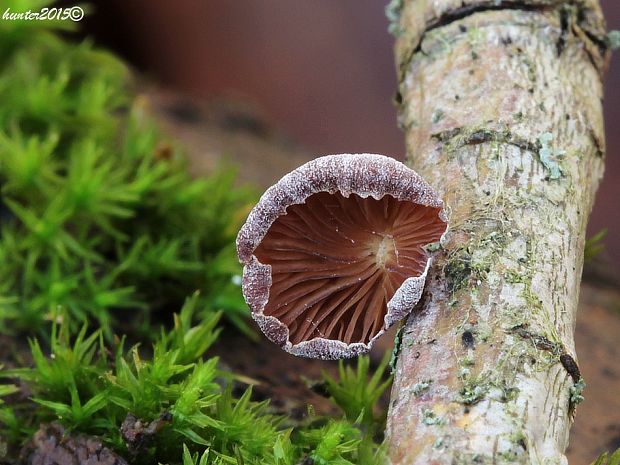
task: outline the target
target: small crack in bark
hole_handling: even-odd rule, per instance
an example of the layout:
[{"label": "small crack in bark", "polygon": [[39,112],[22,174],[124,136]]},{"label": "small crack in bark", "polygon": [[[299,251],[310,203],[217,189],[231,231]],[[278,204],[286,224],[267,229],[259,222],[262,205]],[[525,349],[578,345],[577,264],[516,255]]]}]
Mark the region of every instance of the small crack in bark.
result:
[{"label": "small crack in bark", "polygon": [[561,8],[560,13],[560,19],[561,31],[560,36],[556,44],[558,58],[562,53],[566,45],[566,42],[569,30],[569,24],[570,14],[567,8]]},{"label": "small crack in bark", "polygon": [[[606,40],[601,38],[594,33],[581,27],[579,23],[573,23],[572,28],[573,34],[586,45],[583,50],[586,54],[590,62],[599,72],[602,75],[607,66],[609,49],[609,45]],[[590,42],[596,47],[596,51],[592,50],[592,47],[587,46],[588,42]]]},{"label": "small crack in bark", "polygon": [[465,5],[459,8],[445,12],[440,17],[429,23],[420,35],[416,46],[411,51],[409,55],[402,63],[401,68],[407,68],[417,53],[424,53],[421,48],[426,35],[433,30],[444,27],[478,13],[489,11],[510,10],[533,11],[537,11],[541,12],[553,8],[555,4],[551,3],[536,5],[529,5],[521,1],[509,0],[498,3],[495,1],[487,1],[472,5]]},{"label": "small crack in bark", "polygon": [[[535,154],[539,153],[539,146],[538,142],[534,143],[514,136],[508,131],[499,131],[487,129],[479,129],[467,135],[459,142],[458,146],[473,145],[477,145],[489,142],[500,142],[512,145],[524,150],[529,151]],[[458,137],[463,133],[463,128],[457,128],[441,132],[430,135],[431,137],[445,144]]]},{"label": "small crack in bark", "polygon": [[[401,74],[399,81],[401,82],[414,56],[419,53],[423,54],[422,45],[427,34],[436,29],[444,27],[478,13],[492,11],[511,10],[544,13],[560,8],[561,35],[557,43],[558,57],[565,48],[569,31],[573,32],[579,40],[592,42],[598,49],[600,57],[594,57],[586,46],[586,52],[593,66],[602,73],[604,68],[605,56],[609,49],[609,45],[607,41],[581,25],[587,26],[588,20],[583,3],[578,0],[566,2],[554,0],[538,4],[530,4],[525,0],[507,0],[498,2],[494,0],[489,0],[471,5],[467,5],[445,12],[438,18],[428,23],[426,27],[419,35],[416,46],[412,48],[406,59],[402,61],[400,66]],[[576,7],[577,11],[571,28],[569,27],[570,21],[570,6]],[[575,28],[579,29],[583,34],[578,33]],[[602,58],[603,64],[599,63]]]},{"label": "small crack in bark", "polygon": [[483,2],[471,5],[466,5],[456,9],[446,12],[427,26],[422,36],[417,48],[420,48],[424,35],[435,29],[440,28],[480,12],[504,10],[512,10],[542,12],[550,10],[557,6],[552,2],[542,4],[532,5],[522,1],[507,0],[502,2],[490,1]]},{"label": "small crack in bark", "polygon": [[558,356],[559,361],[575,383],[579,382],[582,377],[579,367],[574,359],[566,350],[562,344],[553,342],[544,336],[534,333],[527,329],[527,325],[518,325],[508,330],[508,332],[516,335],[524,339],[531,341],[537,349],[547,351]]},{"label": "small crack in bark", "polygon": [[[463,137],[454,148],[461,147],[467,145],[477,145],[489,142],[499,142],[515,146],[525,151],[528,151],[539,156],[540,146],[539,141],[533,142],[515,136],[507,130],[501,131],[486,129],[478,129]],[[432,138],[444,144],[449,144],[464,133],[464,128],[458,127],[453,129],[431,134]],[[604,157],[604,152],[600,142],[592,131],[590,131],[590,136],[596,148],[596,157]]]},{"label": "small crack in bark", "polygon": [[555,355],[559,355],[563,353],[566,353],[561,344],[552,342],[544,336],[534,333],[527,328],[527,325],[519,325],[508,329],[509,333],[515,334],[524,339],[531,341],[537,349],[550,352]]}]

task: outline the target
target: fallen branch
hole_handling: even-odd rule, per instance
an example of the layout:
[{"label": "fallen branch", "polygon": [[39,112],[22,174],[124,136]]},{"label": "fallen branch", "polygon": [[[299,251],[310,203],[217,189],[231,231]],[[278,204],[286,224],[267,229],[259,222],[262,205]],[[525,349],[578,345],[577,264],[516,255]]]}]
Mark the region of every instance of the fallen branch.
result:
[{"label": "fallen branch", "polygon": [[566,464],[565,450],[576,404],[582,399],[583,381],[577,364],[573,338],[587,220],[603,170],[604,137],[601,104],[602,89],[601,78],[607,58],[605,27],[597,1],[523,0],[519,1],[403,0],[401,7],[396,52],[399,74],[400,123],[406,133],[410,165],[434,186],[451,210],[449,232],[434,253],[434,263],[421,308],[410,317],[402,333],[387,429],[390,457],[393,464]]}]

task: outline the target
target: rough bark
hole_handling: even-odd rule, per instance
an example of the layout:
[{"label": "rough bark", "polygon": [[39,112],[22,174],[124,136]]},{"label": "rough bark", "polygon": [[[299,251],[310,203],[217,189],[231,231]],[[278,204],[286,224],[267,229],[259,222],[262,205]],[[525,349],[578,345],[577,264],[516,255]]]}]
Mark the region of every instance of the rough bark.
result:
[{"label": "rough bark", "polygon": [[587,219],[603,169],[604,138],[601,103],[601,78],[607,57],[604,22],[597,1],[522,0],[518,1],[444,0],[403,0],[396,47],[399,76],[400,123],[405,131],[411,166],[436,188],[451,210],[449,233],[433,253],[434,263],[421,308],[412,315],[402,331],[387,429],[389,456],[393,464],[565,464],[569,428],[582,390],[573,342]]}]

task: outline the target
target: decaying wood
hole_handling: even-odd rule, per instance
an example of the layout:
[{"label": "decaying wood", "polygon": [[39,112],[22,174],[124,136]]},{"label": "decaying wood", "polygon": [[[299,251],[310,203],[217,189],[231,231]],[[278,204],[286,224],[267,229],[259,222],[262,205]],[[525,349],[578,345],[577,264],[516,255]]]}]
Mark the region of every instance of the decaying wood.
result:
[{"label": "decaying wood", "polygon": [[509,1],[453,0],[403,0],[396,51],[399,74],[400,123],[405,130],[410,163],[440,194],[451,209],[450,232],[434,254],[434,275],[429,279],[422,307],[409,320],[402,333],[387,430],[391,463],[397,464],[565,464],[569,428],[581,395],[580,373],[573,344],[586,223],[603,169],[604,140],[601,104],[602,90],[601,79],[606,59],[604,22],[597,1],[533,0]]}]

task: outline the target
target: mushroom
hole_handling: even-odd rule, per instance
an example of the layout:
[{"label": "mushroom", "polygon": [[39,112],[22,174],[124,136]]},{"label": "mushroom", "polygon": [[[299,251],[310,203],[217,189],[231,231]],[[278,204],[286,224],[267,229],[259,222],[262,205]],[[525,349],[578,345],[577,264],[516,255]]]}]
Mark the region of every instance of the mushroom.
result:
[{"label": "mushroom", "polygon": [[369,351],[374,341],[390,327],[410,313],[420,298],[431,260],[423,246],[438,241],[446,231],[447,221],[442,202],[427,183],[411,169],[390,157],[370,154],[345,154],[317,158],[294,170],[266,191],[249,215],[237,238],[237,249],[240,261],[244,266],[242,291],[255,321],[269,339],[294,355],[325,359],[347,358]]}]

